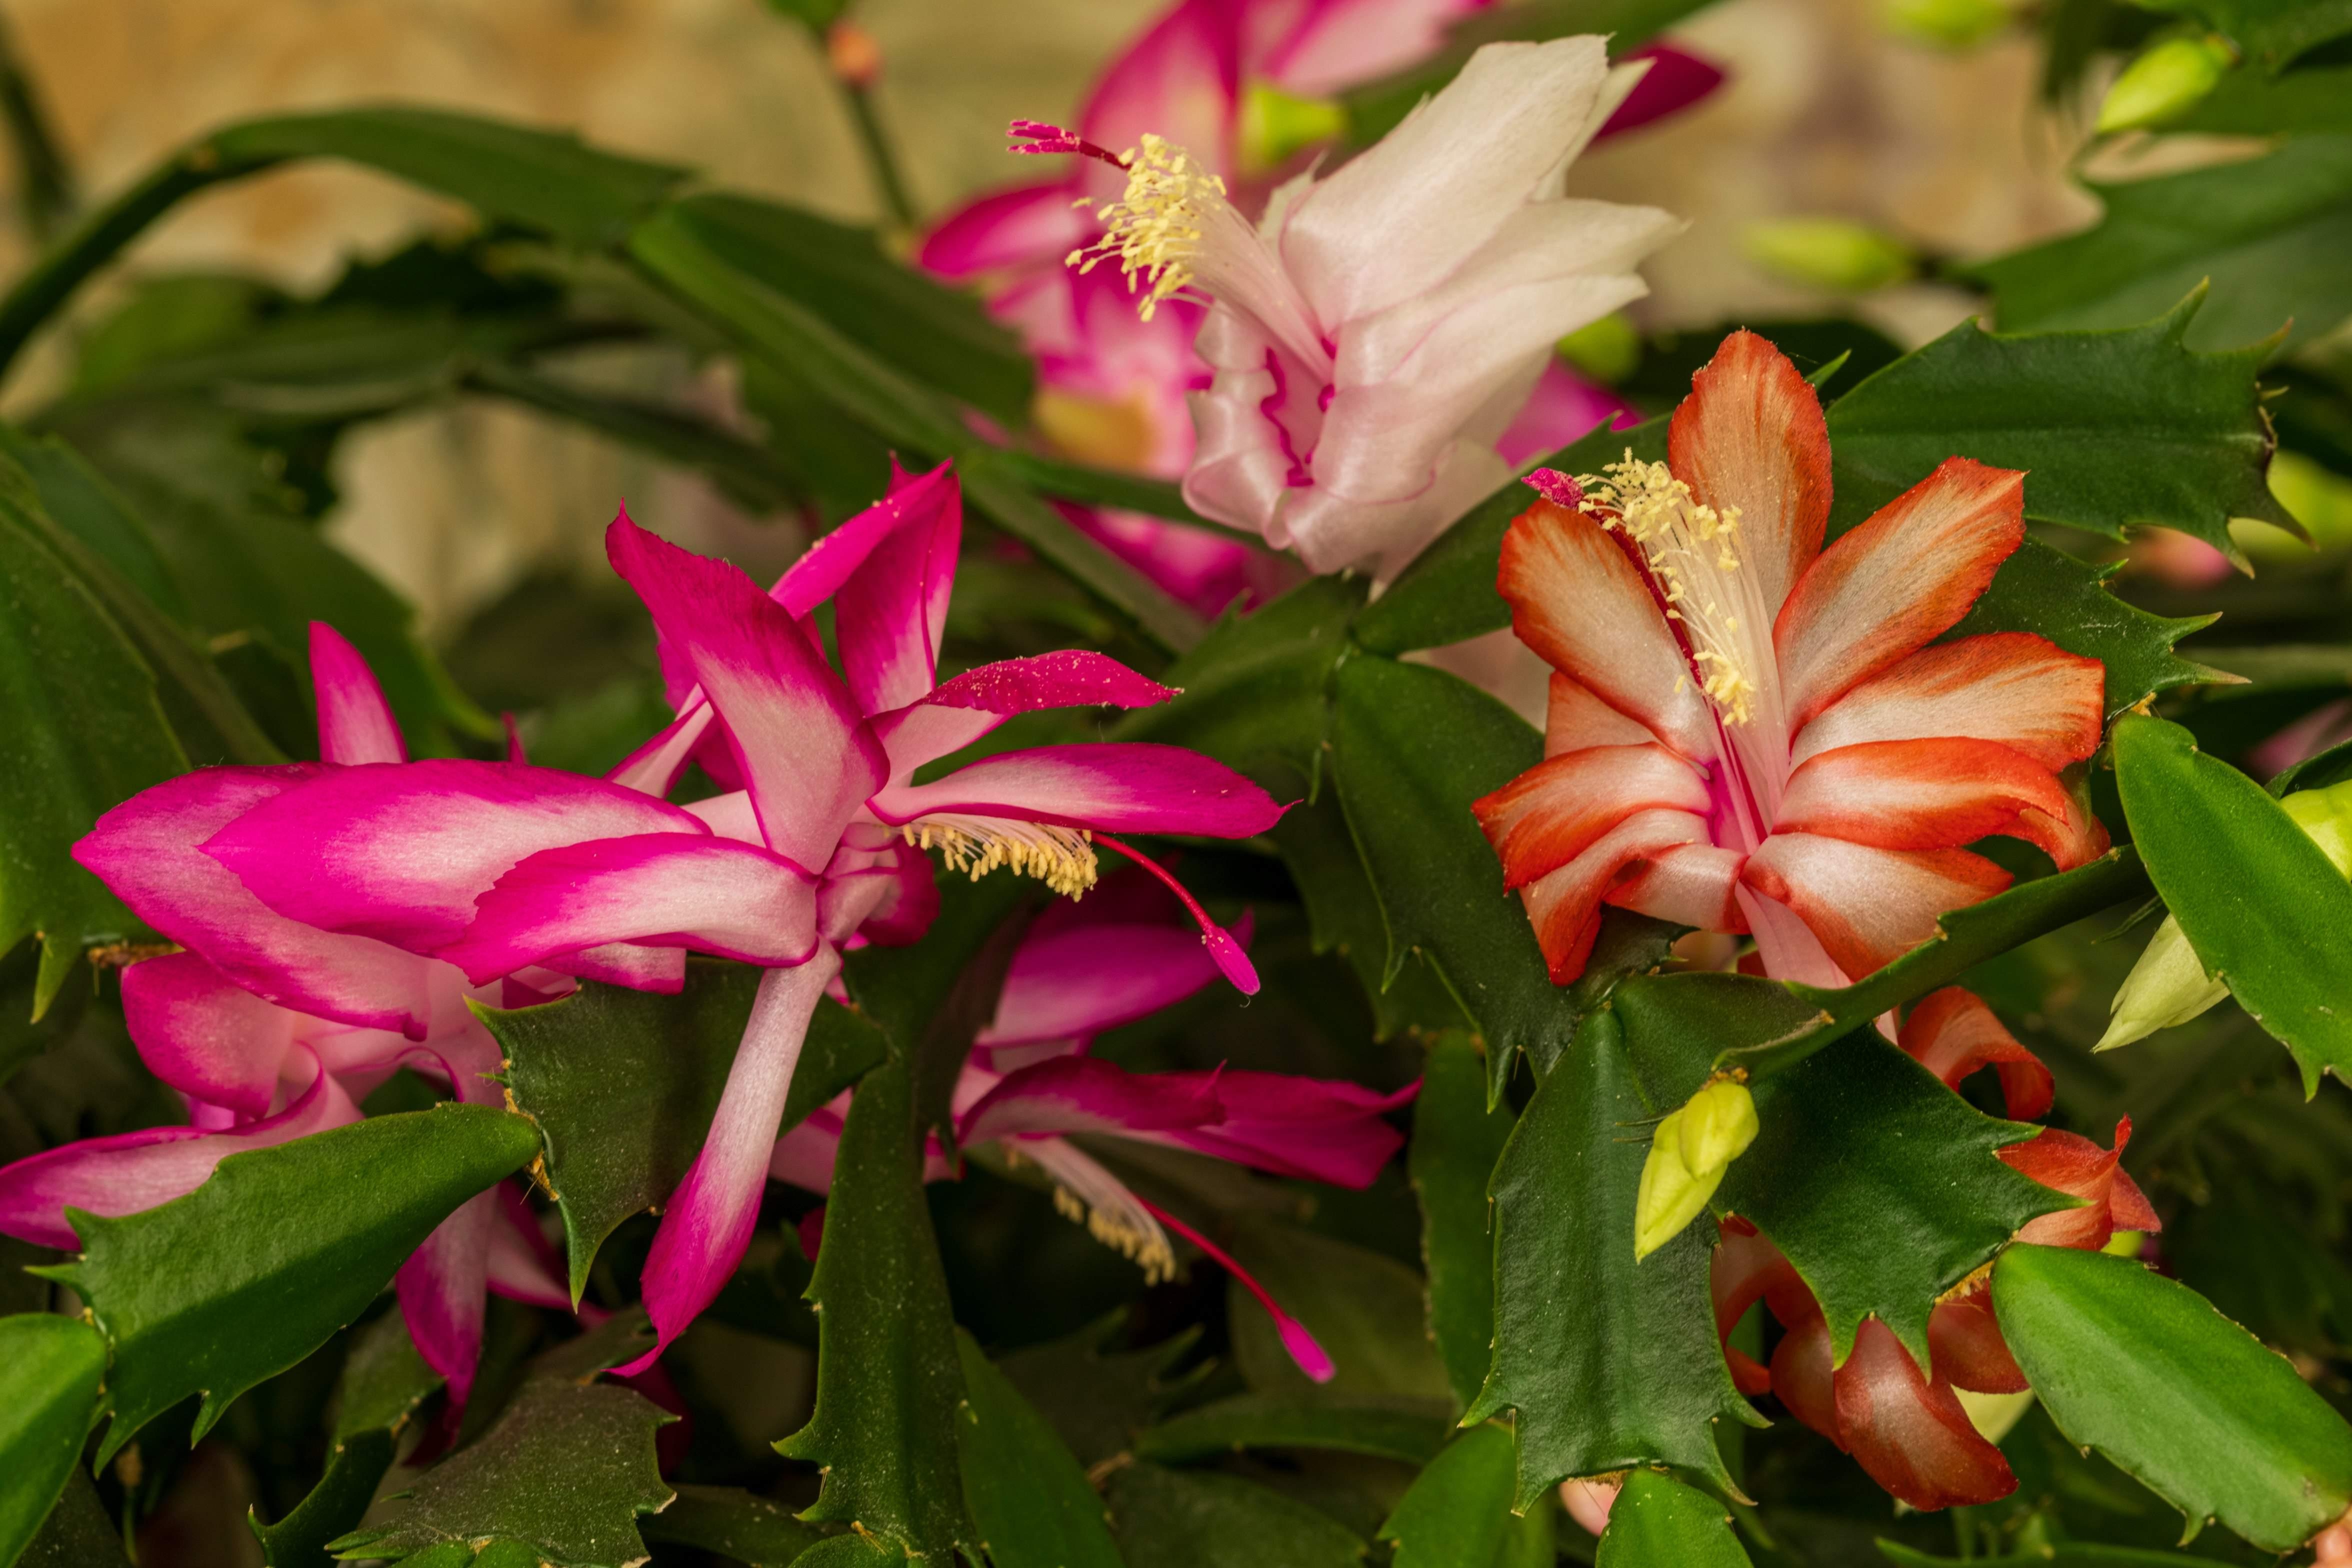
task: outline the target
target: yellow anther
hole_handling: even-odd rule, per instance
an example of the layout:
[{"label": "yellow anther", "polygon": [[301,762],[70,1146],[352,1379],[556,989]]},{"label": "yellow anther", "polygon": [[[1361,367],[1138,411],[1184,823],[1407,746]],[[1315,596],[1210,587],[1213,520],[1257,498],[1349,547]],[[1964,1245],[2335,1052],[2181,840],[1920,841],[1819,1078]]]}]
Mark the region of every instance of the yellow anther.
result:
[{"label": "yellow anther", "polygon": [[1183,148],[1149,132],[1125,156],[1129,179],[1120,199],[1097,209],[1107,233],[1093,245],[1073,251],[1066,260],[1084,273],[1105,260],[1116,258],[1132,285],[1139,277],[1144,286],[1139,314],[1150,321],[1158,303],[1193,283],[1193,267],[1213,215],[1228,205],[1223,178],[1201,167]]},{"label": "yellow anther", "polygon": [[907,824],[901,830],[907,842],[923,850],[939,849],[948,867],[967,873],[975,881],[991,871],[1005,868],[1044,882],[1055,892],[1076,899],[1094,886],[1098,875],[1098,861],[1086,830],[1016,820],[964,816],[953,819],[928,818]]},{"label": "yellow anther", "polygon": [[1635,459],[1629,448],[1622,461],[1605,466],[1602,476],[1579,476],[1587,511],[1605,528],[1622,531],[1640,547],[1670,619],[1685,628],[1697,683],[1727,724],[1744,724],[1752,718],[1759,688],[1740,636],[1741,618],[1725,594],[1705,592],[1739,573],[1739,511],[1737,507],[1715,508],[1696,501],[1687,483],[1675,477],[1665,464]]}]

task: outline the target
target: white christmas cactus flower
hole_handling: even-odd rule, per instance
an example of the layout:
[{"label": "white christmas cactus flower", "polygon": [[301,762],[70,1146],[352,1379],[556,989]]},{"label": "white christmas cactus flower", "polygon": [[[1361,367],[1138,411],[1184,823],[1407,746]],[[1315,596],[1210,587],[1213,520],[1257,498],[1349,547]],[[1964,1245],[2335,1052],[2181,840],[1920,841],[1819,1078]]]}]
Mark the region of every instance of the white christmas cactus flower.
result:
[{"label": "white christmas cactus flower", "polygon": [[1213,302],[1195,346],[1214,372],[1212,384],[1191,398],[1199,443],[1182,493],[1203,516],[1255,531],[1321,573],[1362,565],[1390,576],[1444,527],[1510,478],[1495,446],[1526,401],[1558,340],[1647,292],[1633,265],[1680,229],[1679,220],[1657,209],[1565,197],[1565,171],[1640,78],[1641,65],[1612,69],[1600,37],[1483,47],[1454,79],[1371,148],[1324,178],[1311,171],[1277,190],[1254,226],[1228,202],[1223,184],[1182,149],[1151,135],[1124,156],[1051,137],[1036,150],[1082,152],[1120,163],[1129,176],[1121,198],[1100,208],[1104,238],[1071,258],[1082,268],[1116,260],[1136,283],[1145,310],[1179,291]]},{"label": "white christmas cactus flower", "polygon": [[[2230,994],[2226,981],[2208,973],[2176,919],[2168,915],[2112,1000],[2110,1026],[2094,1049],[2101,1052],[2131,1044],[2160,1030],[2189,1022]],[[2327,856],[2339,872],[2352,878],[2352,780],[2331,786],[2288,794],[2280,805]]]}]

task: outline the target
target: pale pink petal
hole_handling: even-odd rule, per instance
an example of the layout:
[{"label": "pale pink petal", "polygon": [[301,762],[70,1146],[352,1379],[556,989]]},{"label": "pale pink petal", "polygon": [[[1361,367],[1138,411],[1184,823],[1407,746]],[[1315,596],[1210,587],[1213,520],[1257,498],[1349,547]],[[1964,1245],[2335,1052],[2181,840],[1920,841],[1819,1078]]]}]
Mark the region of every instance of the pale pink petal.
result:
[{"label": "pale pink petal", "polygon": [[982,759],[928,785],[892,785],[873,797],[874,815],[894,826],[933,815],[975,816],[1126,832],[1244,838],[1269,829],[1283,813],[1262,788],[1223,764],[1183,748],[1137,742],[1106,742],[1041,747]]},{"label": "pale pink petal", "polygon": [[1503,461],[1515,468],[1560,450],[1604,424],[1621,430],[1639,422],[1639,412],[1612,390],[1583,380],[1555,357],[1548,361],[1531,394],[1496,445]]},{"label": "pale pink petal", "polygon": [[[1238,43],[1234,6],[1227,0],[1183,0],[1121,50],[1092,90],[1079,112],[1079,128],[1086,138],[1118,152],[1134,147],[1145,132],[1157,133],[1185,148],[1212,170],[1230,177],[1235,173],[1234,137],[1238,81]],[[1082,162],[1081,177],[1098,195],[1116,195],[1121,184],[1116,171]]]},{"label": "pale pink petal", "polygon": [[676,719],[616,765],[606,776],[610,782],[658,797],[667,795],[702,746],[717,716],[707,700],[697,695]]},{"label": "pale pink petal", "polygon": [[2099,745],[2103,719],[2104,668],[2098,660],[2072,654],[2031,633],[1990,633],[1923,647],[1850,690],[1802,729],[1792,746],[1791,763],[1801,764],[1822,752],[1867,742],[1958,736],[2001,742],[2053,771],[2089,757]]},{"label": "pale pink petal", "polygon": [[513,1182],[501,1182],[488,1192],[496,1203],[496,1219],[488,1238],[487,1280],[489,1290],[510,1300],[559,1310],[571,1310],[574,1306],[565,1284],[565,1262]]},{"label": "pale pink petal", "polygon": [[121,984],[125,1025],[143,1060],[158,1078],[187,1096],[229,1109],[247,1120],[266,1117],[278,1088],[280,1073],[302,1016],[270,1003],[235,984],[196,952],[184,952],[140,961],[122,971]]},{"label": "pale pink petal", "polygon": [[817,939],[814,881],[806,871],[761,847],[722,838],[665,833],[593,841],[539,852],[508,870],[477,902],[478,914],[460,940],[440,952],[478,984],[519,969],[612,943],[686,948],[760,964],[797,964],[813,955]]},{"label": "pale pink petal", "polygon": [[397,1299],[412,1341],[425,1362],[447,1381],[452,1403],[461,1407],[469,1396],[480,1352],[490,1246],[497,1215],[495,1193],[488,1189],[467,1199],[439,1224],[394,1275]]},{"label": "pale pink petal", "polygon": [[1610,706],[1637,721],[1686,758],[1703,762],[1714,757],[1716,725],[1706,703],[1689,676],[1689,665],[1640,572],[1592,517],[1540,500],[1512,523],[1502,544],[1496,588],[1512,607],[1513,631],[1540,657]]},{"label": "pale pink petal", "polygon": [[476,900],[518,862],[541,850],[594,839],[658,833],[708,834],[702,823],[681,809],[622,786],[548,768],[456,759],[434,759],[402,764],[377,764],[335,770],[267,799],[204,842],[203,850],[278,912],[328,931],[375,937],[427,952],[456,941],[472,918]]},{"label": "pale pink petal", "polygon": [[422,1038],[431,1009],[426,962],[374,940],[330,933],[272,910],[199,846],[226,826],[284,791],[321,776],[318,765],[297,764],[282,768],[207,768],[160,784],[106,813],[71,851],[76,860],[104,881],[139,917],[165,936],[205,955],[215,968],[257,994],[299,1011],[359,1026],[396,1029]]},{"label": "pale pink petal", "polygon": [[1819,753],[1793,771],[1780,805],[1774,830],[1829,836],[1887,849],[1936,849],[1959,847],[2014,828],[2021,812],[2031,809],[2064,817],[2069,799],[2053,774],[2039,763],[1999,742],[1954,738],[1865,742]]},{"label": "pale pink petal", "polygon": [[989,272],[1044,266],[1059,267],[1067,252],[1088,242],[1098,230],[1090,215],[1073,206],[1074,187],[1059,183],[1019,185],[988,193],[954,210],[929,230],[917,251],[916,262],[926,270],[959,280]]},{"label": "pale pink petal", "polygon": [[1451,25],[1482,8],[1485,0],[1309,0],[1298,6],[1244,5],[1245,38],[1286,19],[1287,11],[1305,13],[1279,38],[1268,39],[1255,50],[1257,71],[1287,91],[1304,97],[1327,97],[1421,62],[1439,48]]},{"label": "pale pink petal", "polygon": [[814,1115],[785,1131],[770,1152],[768,1176],[814,1193],[830,1193],[840,1139],[840,1121]]},{"label": "pale pink petal", "polygon": [[1551,756],[1498,790],[1473,803],[1471,808],[1504,866],[1507,889],[1517,889],[1566,865],[1628,816],[1645,810],[1666,809],[1705,814],[1712,803],[1707,786],[1689,763],[1661,744],[1652,743],[1593,748]]},{"label": "pale pink petal", "polygon": [[658,1337],[655,1348],[620,1371],[624,1376],[643,1371],[715,1298],[747,1249],[757,1222],[759,1204],[793,1074],[815,1006],[840,969],[839,954],[821,947],[815,958],[798,967],[771,970],[763,979],[704,1146],[664,1211],[644,1272],[644,1298]]},{"label": "pale pink petal", "polygon": [[1964,616],[2023,537],[2022,474],[1953,457],[1921,482],[1840,538],[1806,569],[1779,613],[1773,632],[1791,729],[1801,727],[1848,691],[1932,641]]},{"label": "pale pink petal", "polygon": [[607,529],[607,550],[616,571],[637,590],[663,634],[689,660],[702,689],[724,721],[769,847],[801,865],[822,866],[859,804],[887,776],[883,752],[847,692],[788,612],[732,566],[681,550],[635,526],[624,514]]},{"label": "pale pink petal", "polygon": [[[1765,608],[1776,612],[1820,552],[1832,500],[1831,448],[1818,396],[1790,361],[1766,339],[1742,329],[1727,337],[1712,359],[1693,376],[1693,394],[1679,405],[1670,426],[1668,465],[1673,474],[1691,486],[1695,500],[1723,511],[1737,507],[1741,570],[1754,573]],[[1848,615],[1868,613],[1850,606]]]},{"label": "pale pink petal", "polygon": [[358,650],[325,622],[310,623],[310,653],[321,759],[332,764],[405,762],[406,751],[397,722],[376,679]]},{"label": "pale pink petal", "polygon": [[1066,1056],[1046,1060],[1008,1075],[961,1115],[957,1129],[959,1142],[970,1144],[1029,1135],[1087,1132],[1117,1133],[1197,1127],[1218,1119],[1222,1108],[1213,1073],[1133,1074],[1108,1061],[1083,1056]]},{"label": "pale pink petal", "polygon": [[1567,984],[1580,976],[1600,929],[1602,902],[1610,889],[1628,867],[1676,845],[1706,843],[1707,829],[1705,818],[1681,810],[1646,810],[1633,815],[1597,839],[1572,861],[1518,889],[1556,984]]},{"label": "pale pink petal", "polygon": [[204,1184],[222,1159],[247,1150],[271,1146],[360,1120],[361,1112],[331,1075],[319,1071],[305,1092],[278,1115],[228,1131],[212,1131],[194,1127],[163,1127],[82,1141],[34,1155],[0,1169],[0,1233],[41,1246],[76,1251],[81,1246],[65,1214],[68,1207],[111,1218],[142,1211],[184,1195]]},{"label": "pale pink petal", "polygon": [[1750,856],[1742,872],[1745,884],[1797,913],[1843,972],[1858,980],[1934,935],[1941,914],[1981,901],[2009,886],[2011,875],[1979,856],[1957,848],[1907,851],[1870,847],[1836,837],[1794,833],[1774,833]]}]

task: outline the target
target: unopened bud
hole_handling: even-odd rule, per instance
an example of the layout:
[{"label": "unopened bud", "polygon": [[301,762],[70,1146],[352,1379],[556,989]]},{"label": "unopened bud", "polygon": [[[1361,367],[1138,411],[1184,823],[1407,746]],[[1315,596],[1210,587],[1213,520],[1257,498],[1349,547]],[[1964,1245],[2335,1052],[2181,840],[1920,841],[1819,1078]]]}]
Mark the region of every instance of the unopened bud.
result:
[{"label": "unopened bud", "polygon": [[1558,341],[1558,352],[1575,370],[1591,379],[1607,384],[1621,383],[1639,366],[1643,342],[1633,324],[1620,311],[1597,319]]},{"label": "unopened bud", "polygon": [[[2101,1052],[2130,1044],[2159,1030],[2189,1022],[2229,995],[2225,982],[2210,977],[2176,919],[2168,915],[2112,1000],[2110,1027],[2093,1049]],[[2287,795],[2280,803],[2288,816],[2308,835],[2340,873],[2352,879],[2352,779],[2334,785]]]},{"label": "unopened bud", "polygon": [[2179,116],[2209,96],[2238,59],[2233,47],[2219,35],[2173,37],[2146,50],[2119,75],[2102,102],[2095,127],[2101,134],[2160,124]]},{"label": "unopened bud", "polygon": [[879,43],[866,30],[845,19],[834,22],[825,32],[827,63],[835,78],[849,87],[862,89],[870,88],[882,73],[883,57]]},{"label": "unopened bud", "polygon": [[1963,50],[1977,47],[2005,29],[2016,16],[2016,9],[2005,0],[1885,0],[1881,10],[1882,26],[1887,34],[1906,41],[1942,49]]},{"label": "unopened bud", "polygon": [[1345,109],[1335,100],[1302,98],[1263,81],[1252,81],[1244,90],[1239,124],[1239,154],[1245,170],[1261,173],[1276,168],[1301,149],[1343,135],[1349,125]]},{"label": "unopened bud", "polygon": [[1753,263],[1780,279],[1805,286],[1843,292],[1865,292],[1903,281],[1916,274],[1917,259],[1909,248],[1885,232],[1854,221],[1834,218],[1794,218],[1751,224],[1742,235],[1743,250]]},{"label": "unopened bud", "polygon": [[1750,1145],[1759,1128],[1751,1093],[1738,1080],[1723,1077],[1706,1084],[1685,1105],[1659,1121],[1641,1175],[1635,1217],[1635,1255],[1637,1262],[1670,1241],[1706,1207],[1730,1163]]},{"label": "unopened bud", "polygon": [[1744,1084],[1731,1078],[1718,1078],[1703,1087],[1680,1111],[1679,1150],[1684,1165],[1696,1177],[1718,1173],[1751,1144],[1759,1129],[1752,1095]]}]

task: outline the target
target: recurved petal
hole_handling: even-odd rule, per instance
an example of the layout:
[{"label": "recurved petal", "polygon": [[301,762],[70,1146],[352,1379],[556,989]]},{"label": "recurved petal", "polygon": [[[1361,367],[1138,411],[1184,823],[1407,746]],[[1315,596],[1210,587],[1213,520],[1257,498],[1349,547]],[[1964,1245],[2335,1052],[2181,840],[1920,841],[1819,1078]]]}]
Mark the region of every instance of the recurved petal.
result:
[{"label": "recurved petal", "polygon": [[650,1365],[718,1294],[749,1246],[792,1079],[815,1005],[840,970],[839,954],[825,947],[807,964],[770,971],[763,979],[705,1143],[662,1215],[644,1272],[644,1299],[658,1336],[654,1349],[618,1372],[631,1376]]},{"label": "recurved petal", "polygon": [[121,984],[125,1025],[144,1062],[163,1080],[191,1098],[230,1109],[248,1120],[266,1117],[302,1016],[266,1001],[230,981],[195,952],[183,952],[141,961],[122,970]]},{"label": "recurved petal", "polygon": [[2023,1393],[2029,1384],[2000,1334],[1988,1284],[1980,1279],[1975,1287],[1937,1305],[1929,1320],[1928,1332],[1932,1373],[1937,1382],[1981,1394]]},{"label": "recurved petal", "polygon": [[984,758],[927,785],[892,785],[873,796],[874,815],[894,826],[933,815],[967,815],[1125,832],[1244,837],[1270,829],[1283,811],[1262,788],[1223,764],[1183,748],[1141,742],[1106,742],[1041,747]]},{"label": "recurved petal", "polygon": [[1799,732],[1790,753],[1793,765],[1836,748],[1870,742],[1960,737],[2001,742],[2054,771],[2089,757],[2099,744],[2103,718],[2104,668],[2098,660],[2074,655],[2031,633],[1988,633],[1923,647],[1847,691]]},{"label": "recurved petal", "polygon": [[835,638],[849,690],[860,708],[870,714],[898,708],[929,693],[935,683],[938,655],[957,564],[961,522],[961,489],[951,469],[946,464],[920,479],[898,479],[882,506],[898,508],[900,524],[887,532],[835,593]]},{"label": "recurved petal", "polygon": [[1927,1510],[1994,1501],[2016,1489],[2016,1480],[2000,1451],[1978,1433],[1950,1386],[1927,1381],[1893,1331],[1875,1319],[1865,1319],[1857,1332],[1853,1352],[1834,1377],[1838,1416],[1848,1450],[1883,1489],[1914,1508]]},{"label": "recurved petal", "polygon": [[1934,640],[1963,617],[2022,538],[2022,473],[1955,458],[1839,539],[1806,568],[1780,610],[1773,632],[1790,728],[1801,728],[1854,687]]},{"label": "recurved petal", "polygon": [[1710,804],[1707,789],[1691,765],[1659,743],[1601,747],[1553,755],[1496,791],[1473,803],[1472,810],[1505,867],[1507,889],[1517,889],[1568,864],[1614,826],[1639,811],[1664,809],[1704,814]]},{"label": "recurved petal", "polygon": [[1874,847],[1827,836],[1776,831],[1749,858],[1741,872],[1745,885],[1795,911],[1845,974],[1859,979],[1934,935],[1940,914],[1981,901],[2008,887],[2011,875],[1983,858],[1961,849],[1904,851]]},{"label": "recurved petal", "polygon": [[1058,267],[1068,251],[1089,241],[1097,229],[1089,215],[1073,206],[1073,186],[1059,182],[1020,185],[991,192],[953,211],[929,232],[917,252],[917,263],[925,269],[949,278],[962,279],[992,271],[1041,266]]},{"label": "recurved petal", "polygon": [[803,869],[763,847],[726,838],[660,833],[591,841],[538,852],[517,864],[478,899],[476,917],[461,939],[440,953],[478,984],[528,966],[614,943],[685,948],[772,967],[803,962],[814,952],[816,901],[814,879]]},{"label": "recurved petal", "polygon": [[1832,500],[1831,452],[1819,397],[1788,359],[1766,339],[1742,329],[1727,337],[1713,358],[1694,375],[1692,394],[1676,409],[1670,426],[1668,465],[1674,475],[1690,485],[1696,500],[1721,510],[1737,507],[1742,568],[1755,572],[1764,605],[1777,610],[1820,552]]},{"label": "recurved petal", "polygon": [[1222,1115],[1211,1123],[1170,1133],[1166,1141],[1275,1174],[1359,1189],[1368,1185],[1403,1143],[1403,1137],[1384,1117],[1412,1100],[1418,1093],[1418,1080],[1387,1096],[1352,1082],[1226,1068],[1213,1076]]},{"label": "recurved petal", "polygon": [[1962,1080],[1986,1066],[1995,1068],[2003,1089],[2007,1115],[2014,1121],[2035,1121],[2048,1111],[2055,1093],[2052,1075],[2034,1054],[2014,1038],[1987,1005],[1972,993],[1955,985],[1930,994],[1909,1011],[1898,1034],[1897,1044],[1948,1086],[1956,1089]]},{"label": "recurved petal", "polygon": [[1134,1074],[1106,1060],[1084,1056],[1064,1056],[1045,1060],[1007,1075],[961,1114],[957,1139],[967,1144],[1022,1136],[1078,1132],[1126,1133],[1196,1127],[1217,1119],[1222,1110],[1212,1072]]},{"label": "recurved petal", "polygon": [[422,1039],[433,1010],[429,966],[425,960],[369,938],[336,934],[274,911],[200,846],[226,826],[287,790],[320,777],[323,770],[310,763],[280,767],[204,769],[158,784],[107,812],[72,851],[76,860],[109,885],[139,917],[164,935],[200,953],[232,980],[263,997],[299,1011],[362,1027],[394,1029]]},{"label": "recurved petal", "polygon": [[481,1346],[492,1229],[497,1222],[496,1194],[487,1189],[467,1200],[444,1219],[400,1268],[395,1277],[396,1296],[413,1342],[426,1363],[448,1381],[451,1401],[461,1407],[469,1396]]},{"label": "recurved petal", "polygon": [[1654,742],[1659,738],[1643,724],[1615,709],[1571,677],[1554,669],[1549,676],[1545,735],[1546,757],[1601,746],[1628,746]]},{"label": "recurved petal", "polygon": [[707,834],[704,825],[686,811],[625,787],[548,768],[458,758],[336,769],[264,800],[205,841],[202,849],[278,913],[328,931],[365,935],[428,953],[457,940],[473,917],[475,900],[511,867],[541,850],[583,841],[649,833]]},{"label": "recurved petal", "polygon": [[1749,927],[1736,897],[1744,857],[1735,849],[1695,843],[1658,850],[1633,867],[1607,895],[1608,903],[1702,931],[1743,934]]},{"label": "recurved petal", "polygon": [[1998,742],[1952,738],[1862,742],[1817,754],[1792,773],[1778,814],[1774,831],[1825,835],[1884,849],[1936,849],[1962,846],[1991,834],[2011,832],[2023,810],[2064,815],[2070,805],[2066,793],[2047,768]]},{"label": "recurved petal", "polygon": [[1690,813],[1668,809],[1637,812],[1598,838],[1575,859],[1519,889],[1555,984],[1567,984],[1581,975],[1601,922],[1601,905],[1627,865],[1679,845],[1706,841],[1706,820]]},{"label": "recurved petal", "polygon": [[638,592],[664,637],[688,661],[701,688],[724,721],[769,847],[803,866],[823,866],[859,804],[887,776],[884,752],[849,694],[787,610],[731,565],[679,549],[638,528],[623,515],[607,529],[607,552],[616,571]]},{"label": "recurved petal", "polygon": [[310,658],[315,692],[320,757],[329,763],[399,763],[406,760],[404,742],[390,707],[376,679],[357,649],[327,623],[310,623]]},{"label": "recurved petal", "polygon": [[2038,1183],[2085,1201],[2082,1206],[2037,1216],[2020,1230],[2019,1239],[2030,1243],[2094,1249],[2105,1246],[2116,1229],[2152,1231],[2161,1229],[2160,1220],[2138,1186],[2119,1165],[2132,1130],[2127,1117],[2117,1123],[2113,1149],[2103,1149],[2087,1138],[2058,1129],[2047,1129],[2032,1139],[1995,1151],[2003,1162]]},{"label": "recurved petal", "polygon": [[[1190,924],[1124,922],[1070,926],[1041,932],[1034,927],[1013,956],[992,1023],[976,1037],[976,1047],[996,1048],[1048,1041],[1081,1039],[1148,1016],[1196,992],[1218,978],[1218,968]],[[1100,896],[1099,889],[1076,908],[1083,910]]]},{"label": "recurved petal", "polygon": [[1715,756],[1714,725],[1706,702],[1688,675],[1688,665],[1642,574],[1593,518],[1540,500],[1513,521],[1502,544],[1496,588],[1512,608],[1514,632],[1538,655],[1620,712],[1631,717],[1685,756],[1702,763]]}]

